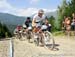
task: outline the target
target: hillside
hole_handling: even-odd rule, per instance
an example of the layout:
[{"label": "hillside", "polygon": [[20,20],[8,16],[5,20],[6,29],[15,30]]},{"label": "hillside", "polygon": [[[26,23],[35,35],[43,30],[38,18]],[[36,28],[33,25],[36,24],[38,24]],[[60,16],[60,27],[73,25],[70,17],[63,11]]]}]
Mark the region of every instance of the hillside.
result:
[{"label": "hillside", "polygon": [[[11,32],[13,32],[13,31],[17,25],[22,25],[26,19],[26,16],[17,16],[7,13],[0,13],[0,21],[1,23],[6,25]],[[53,16],[56,18],[57,18],[57,13],[55,12],[47,12],[44,14],[48,17]],[[31,17],[32,19],[34,15],[32,15]]]},{"label": "hillside", "polygon": [[21,17],[13,15],[6,13],[0,13],[0,21],[3,25],[4,24],[8,27],[11,32],[12,32],[17,25],[22,25],[24,21],[26,18],[25,17]]}]

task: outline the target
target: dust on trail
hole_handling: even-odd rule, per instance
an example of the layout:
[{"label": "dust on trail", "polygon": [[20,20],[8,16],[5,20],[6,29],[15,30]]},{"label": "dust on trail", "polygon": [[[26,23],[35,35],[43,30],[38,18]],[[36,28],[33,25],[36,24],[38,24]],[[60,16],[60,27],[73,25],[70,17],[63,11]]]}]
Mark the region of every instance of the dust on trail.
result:
[{"label": "dust on trail", "polygon": [[5,40],[0,40],[0,57],[9,57],[9,40],[7,40],[3,39]]},{"label": "dust on trail", "polygon": [[59,50],[53,51],[43,47],[38,47],[34,45],[36,44],[32,43],[28,43],[27,41],[22,41],[15,39],[14,40],[14,57],[75,57],[75,38],[74,40],[75,37],[67,38],[69,37],[63,36],[58,36],[54,37],[55,41],[56,45],[55,43],[57,49]]}]

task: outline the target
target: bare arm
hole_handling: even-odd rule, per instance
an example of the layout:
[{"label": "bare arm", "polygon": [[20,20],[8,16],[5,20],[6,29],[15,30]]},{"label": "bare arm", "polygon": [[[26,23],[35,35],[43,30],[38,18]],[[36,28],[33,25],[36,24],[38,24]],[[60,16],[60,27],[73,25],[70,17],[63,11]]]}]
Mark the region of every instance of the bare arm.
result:
[{"label": "bare arm", "polygon": [[35,24],[36,20],[34,18],[32,21],[32,25],[33,27],[36,26],[36,22]]}]

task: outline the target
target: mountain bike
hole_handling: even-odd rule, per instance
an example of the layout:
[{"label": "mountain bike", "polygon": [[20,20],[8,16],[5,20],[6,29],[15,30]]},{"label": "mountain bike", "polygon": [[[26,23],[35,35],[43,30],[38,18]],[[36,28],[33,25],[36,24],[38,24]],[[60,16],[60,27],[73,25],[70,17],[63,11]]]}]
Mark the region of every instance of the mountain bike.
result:
[{"label": "mountain bike", "polygon": [[30,41],[33,37],[32,27],[31,26],[27,28],[27,37],[29,43]]},{"label": "mountain bike", "polygon": [[[42,25],[40,29],[41,32],[38,32],[39,30],[35,33],[33,34],[34,36],[34,41],[37,46],[41,45],[39,44],[41,43],[44,47],[48,47],[49,44],[49,48],[53,49],[54,48],[54,44],[55,44],[54,38],[52,34],[52,33],[47,30],[47,26],[46,25]],[[37,27],[37,29],[38,29],[38,28]]]}]

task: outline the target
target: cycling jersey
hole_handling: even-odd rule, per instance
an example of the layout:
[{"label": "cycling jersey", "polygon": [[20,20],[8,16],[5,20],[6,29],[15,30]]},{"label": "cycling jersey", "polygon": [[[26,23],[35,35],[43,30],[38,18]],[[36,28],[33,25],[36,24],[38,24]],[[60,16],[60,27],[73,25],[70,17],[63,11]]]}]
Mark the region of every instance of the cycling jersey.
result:
[{"label": "cycling jersey", "polygon": [[[37,15],[36,14],[33,18],[32,24],[33,28],[35,26],[41,26],[41,22],[44,22],[45,20],[45,16],[44,15],[41,17],[40,17]],[[34,20],[35,20],[35,21],[34,22]]]}]

